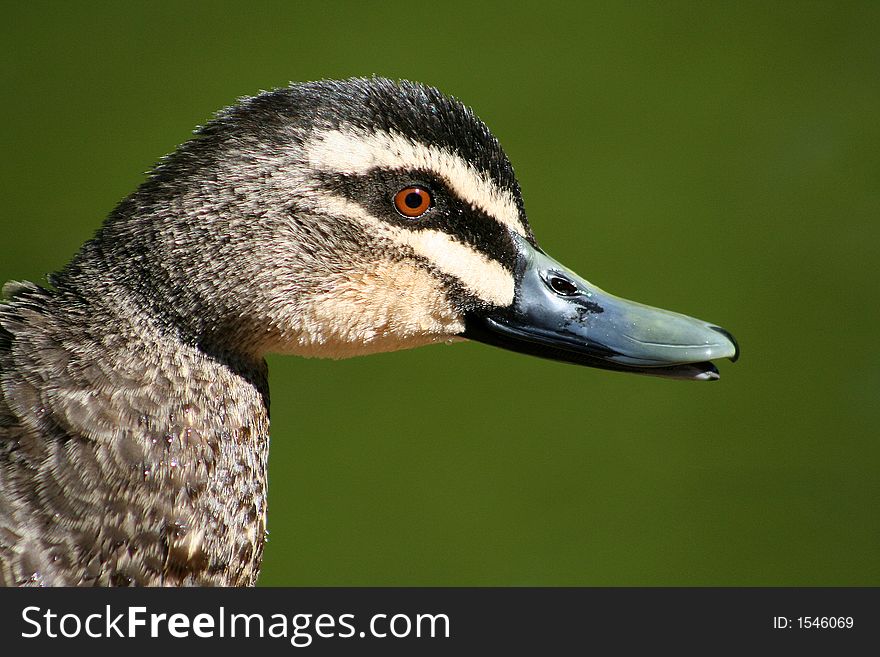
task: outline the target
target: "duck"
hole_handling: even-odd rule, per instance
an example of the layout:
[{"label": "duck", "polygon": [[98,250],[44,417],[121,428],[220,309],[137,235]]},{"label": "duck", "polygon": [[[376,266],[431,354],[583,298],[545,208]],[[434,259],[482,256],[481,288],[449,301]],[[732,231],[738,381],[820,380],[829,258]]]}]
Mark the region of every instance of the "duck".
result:
[{"label": "duck", "polygon": [[732,334],[714,324],[610,295],[547,255],[533,236],[513,167],[490,129],[465,104],[425,84],[374,77],[297,83],[243,98],[194,131],[194,137],[160,160],[133,194],[122,200],[64,268],[48,277],[48,286],[15,280],[4,285],[0,316],[0,584],[7,586],[252,586],[258,579],[266,537],[269,412],[267,353],[335,359],[469,340],[576,365],[676,379],[714,381],[720,376],[714,360],[738,358],[739,348]]}]

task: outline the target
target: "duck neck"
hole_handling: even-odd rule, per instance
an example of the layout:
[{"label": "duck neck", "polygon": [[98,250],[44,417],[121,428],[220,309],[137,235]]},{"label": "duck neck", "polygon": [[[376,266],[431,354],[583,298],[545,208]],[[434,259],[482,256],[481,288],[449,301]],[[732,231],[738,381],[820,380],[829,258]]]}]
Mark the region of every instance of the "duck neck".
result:
[{"label": "duck neck", "polygon": [[[232,310],[228,290],[222,289],[223,281],[212,282],[197,266],[181,268],[178,257],[171,259],[165,241],[148,229],[150,223],[120,219],[118,208],[93,239],[87,241],[66,268],[49,278],[57,291],[70,302],[88,309],[96,322],[111,327],[126,326],[132,337],[165,349],[188,349],[241,377],[256,388],[264,398],[268,408],[268,385],[264,355],[246,335],[254,328],[246,324],[246,318]],[[118,234],[130,224],[141,227],[131,235]]]},{"label": "duck neck", "polygon": [[[131,271],[114,269],[114,261],[101,258],[100,242],[91,241],[65,270],[51,278],[56,290],[46,297],[41,322],[27,329],[33,338],[59,352],[52,362],[63,363],[42,411],[47,441],[74,445],[76,452],[58,451],[70,464],[52,463],[63,472],[78,473],[78,462],[94,463],[99,470],[82,483],[84,499],[96,500],[96,508],[119,510],[97,515],[85,514],[69,521],[83,534],[98,537],[82,559],[97,559],[104,569],[87,577],[77,568],[62,570],[46,565],[46,579],[58,584],[108,583],[226,585],[253,584],[259,571],[264,538],[268,448],[268,382],[266,362],[217,342],[199,341],[198,322],[180,322],[181,308],[161,297],[163,286],[131,285]],[[33,509],[35,523],[42,509]],[[69,493],[58,490],[59,500]]]}]

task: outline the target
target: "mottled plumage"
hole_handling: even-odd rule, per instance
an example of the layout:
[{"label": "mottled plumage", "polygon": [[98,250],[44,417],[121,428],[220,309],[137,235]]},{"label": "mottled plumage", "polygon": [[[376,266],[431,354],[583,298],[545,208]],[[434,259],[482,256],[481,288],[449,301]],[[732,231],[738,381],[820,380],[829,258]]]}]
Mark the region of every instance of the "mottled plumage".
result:
[{"label": "mottled plumage", "polygon": [[[726,333],[696,320],[624,302],[594,288],[536,248],[511,165],[489,130],[465,106],[424,85],[373,78],[299,84],[246,99],[225,110],[155,168],[134,194],[123,200],[65,269],[49,277],[50,287],[10,282],[0,312],[0,585],[252,585],[259,574],[266,526],[266,473],[269,439],[266,352],[338,358],[465,338],[499,343],[508,348],[601,367],[685,378],[718,378],[708,359],[737,354]],[[413,187],[430,196],[431,207],[414,218],[395,205],[395,194]],[[651,339],[626,333],[643,320]]]},{"label": "mottled plumage", "polygon": [[[342,355],[333,318],[317,317],[303,325],[317,294],[349,295],[348,304],[360,304],[364,274],[409,257],[342,216],[331,222],[315,214],[314,202],[322,186],[345,187],[345,181],[329,181],[305,161],[301,145],[318,131],[346,127],[387,130],[458,151],[519,198],[513,171],[488,129],[460,104],[425,86],[375,79],[295,85],[247,99],[221,113],[151,172],[147,181],[119,205],[66,269],[50,277],[51,290],[27,283],[7,285],[8,302],[0,312],[0,583],[51,585],[252,585],[258,574],[265,532],[266,469],[269,439],[266,351]],[[422,338],[411,329],[387,330],[388,318],[377,318],[376,325],[341,339],[359,353],[384,330],[392,343],[413,339],[421,343],[450,337],[448,331]],[[419,306],[405,291],[400,306]],[[335,324],[357,325],[344,317]],[[459,306],[480,304],[463,298]]]}]

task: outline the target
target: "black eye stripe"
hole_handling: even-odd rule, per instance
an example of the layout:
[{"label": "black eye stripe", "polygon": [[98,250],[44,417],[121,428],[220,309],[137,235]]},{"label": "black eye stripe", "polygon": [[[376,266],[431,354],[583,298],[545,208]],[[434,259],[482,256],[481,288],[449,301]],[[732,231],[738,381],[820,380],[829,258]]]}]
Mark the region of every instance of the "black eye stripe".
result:
[{"label": "black eye stripe", "polygon": [[[483,211],[465,202],[448,189],[445,184],[430,173],[377,169],[369,173],[360,175],[324,173],[319,179],[328,191],[341,195],[365,208],[370,214],[393,225],[412,230],[430,229],[443,232],[492,259],[496,260],[509,271],[513,271],[516,260],[516,250],[508,228]],[[420,187],[432,193],[434,206],[417,219],[405,217],[395,210],[394,199],[398,191],[410,187]]]}]

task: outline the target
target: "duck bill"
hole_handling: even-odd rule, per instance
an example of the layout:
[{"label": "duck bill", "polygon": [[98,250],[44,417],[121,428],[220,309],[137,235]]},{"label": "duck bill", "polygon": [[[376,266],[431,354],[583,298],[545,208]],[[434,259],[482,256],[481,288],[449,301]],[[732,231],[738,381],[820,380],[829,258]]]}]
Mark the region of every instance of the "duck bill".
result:
[{"label": "duck bill", "polygon": [[518,352],[592,367],[679,379],[716,380],[720,375],[712,360],[727,358],[735,362],[739,354],[738,344],[729,332],[715,325],[677,313],[626,300],[607,293],[580,277],[521,238],[517,237],[519,253],[515,270],[516,288],[514,301],[509,307],[467,315],[464,337]]}]

